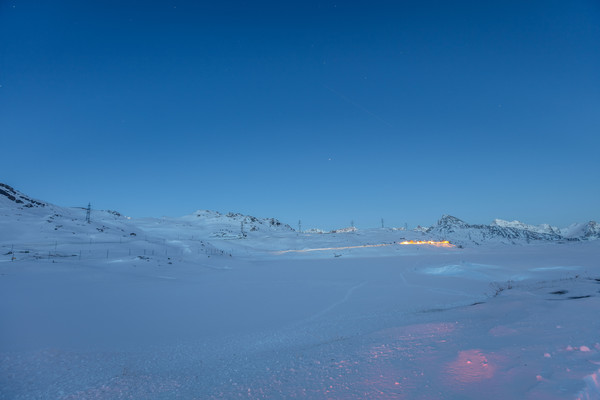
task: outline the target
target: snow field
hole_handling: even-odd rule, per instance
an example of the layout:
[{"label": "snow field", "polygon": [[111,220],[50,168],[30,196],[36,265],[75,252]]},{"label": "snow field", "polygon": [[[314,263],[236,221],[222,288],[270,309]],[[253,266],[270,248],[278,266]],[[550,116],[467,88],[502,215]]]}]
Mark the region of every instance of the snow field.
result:
[{"label": "snow field", "polygon": [[483,392],[487,398],[597,398],[600,331],[596,317],[600,289],[596,241],[583,244],[491,247],[471,249],[423,249],[391,252],[388,256],[370,256],[371,249],[351,250],[338,257],[263,254],[255,258],[185,254],[169,263],[166,256],[102,258],[79,261],[78,257],[29,258],[0,264],[0,361],[0,398],[15,399],[49,398],[66,399],[277,398],[479,398]]}]

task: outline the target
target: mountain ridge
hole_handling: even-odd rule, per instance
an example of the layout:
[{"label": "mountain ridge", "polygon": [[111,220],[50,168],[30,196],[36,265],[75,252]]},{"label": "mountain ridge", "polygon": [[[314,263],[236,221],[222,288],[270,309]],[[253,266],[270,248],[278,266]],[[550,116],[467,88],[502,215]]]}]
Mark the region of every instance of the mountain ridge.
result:
[{"label": "mountain ridge", "polygon": [[[449,240],[453,243],[465,245],[470,244],[496,243],[515,244],[536,241],[550,241],[555,242],[600,239],[600,224],[594,221],[573,224],[563,229],[547,224],[531,225],[516,220],[510,221],[495,218],[489,225],[479,224],[470,224],[452,215],[444,214],[435,225],[427,228],[419,227],[412,232],[440,240]],[[265,231],[297,232],[291,226],[282,222],[275,218],[260,218],[233,212],[225,213],[207,210],[198,210],[188,215],[172,218],[148,218],[132,219],[114,211],[93,210],[92,215],[100,215],[99,223],[92,217],[94,231],[101,232],[109,226],[103,226],[105,222],[116,223],[121,234],[138,233],[135,221],[168,221],[176,226],[182,223],[188,226],[196,226],[220,236],[244,236],[248,232]],[[56,221],[61,218],[70,221],[69,225],[75,235],[77,230],[88,231],[90,226],[81,222],[85,216],[85,209],[76,207],[66,208],[31,198],[6,184],[0,182],[0,207],[18,209],[20,213],[28,209],[38,218],[45,218],[50,223],[54,223],[53,230],[67,228]]]},{"label": "mountain ridge", "polygon": [[493,242],[509,244],[526,243],[533,241],[559,241],[592,240],[600,238],[600,225],[593,221],[576,226],[582,234],[563,235],[559,229],[545,225],[539,226],[528,225],[518,221],[505,221],[496,219],[490,225],[470,224],[460,219],[450,215],[443,215],[434,226],[428,228],[425,232],[439,239],[449,240],[457,244],[465,244],[471,242],[477,244],[488,242]]}]

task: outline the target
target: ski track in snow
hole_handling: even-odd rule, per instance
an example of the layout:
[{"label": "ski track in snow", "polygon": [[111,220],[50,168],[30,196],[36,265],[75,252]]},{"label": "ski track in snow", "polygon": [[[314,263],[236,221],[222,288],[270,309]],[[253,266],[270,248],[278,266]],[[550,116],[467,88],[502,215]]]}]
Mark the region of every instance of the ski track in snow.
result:
[{"label": "ski track in snow", "polygon": [[362,287],[368,283],[368,281],[364,281],[348,289],[346,293],[342,299],[334,303],[322,310],[303,321],[304,322],[310,322],[323,316],[342,304],[348,301],[352,295],[354,291]]},{"label": "ski track in snow", "polygon": [[209,269],[216,270],[231,270],[231,267],[227,266],[220,267],[203,263],[199,263],[201,264],[196,264],[198,265]]},{"label": "ski track in snow", "polygon": [[401,280],[404,284],[408,284],[407,280],[405,276],[402,272],[399,272],[397,275]]}]

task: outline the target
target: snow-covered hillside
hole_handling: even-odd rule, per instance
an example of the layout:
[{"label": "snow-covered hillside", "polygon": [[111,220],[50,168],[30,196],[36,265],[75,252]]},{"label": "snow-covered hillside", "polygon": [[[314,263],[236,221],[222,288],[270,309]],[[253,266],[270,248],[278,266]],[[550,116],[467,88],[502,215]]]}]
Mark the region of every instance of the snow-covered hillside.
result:
[{"label": "snow-covered hillside", "polygon": [[117,240],[121,237],[127,237],[139,233],[139,229],[127,218],[115,211],[104,211],[94,210],[90,224],[86,223],[86,208],[67,208],[58,206],[45,202],[33,199],[5,184],[0,184],[0,241],[19,243],[51,241],[72,242],[87,240]]},{"label": "snow-covered hillside", "polygon": [[215,211],[203,210],[199,210],[190,215],[179,218],[180,221],[187,222],[194,225],[199,228],[203,228],[212,235],[217,236],[225,236],[245,234],[249,232],[272,232],[276,231],[289,232],[295,231],[289,225],[285,224],[274,218],[258,218],[253,216],[230,212],[225,214]]},{"label": "snow-covered hillside", "polygon": [[21,193],[16,190],[10,186],[2,183],[0,183],[0,207],[15,206],[19,208],[29,208],[44,207],[47,205],[45,203],[32,199]]}]

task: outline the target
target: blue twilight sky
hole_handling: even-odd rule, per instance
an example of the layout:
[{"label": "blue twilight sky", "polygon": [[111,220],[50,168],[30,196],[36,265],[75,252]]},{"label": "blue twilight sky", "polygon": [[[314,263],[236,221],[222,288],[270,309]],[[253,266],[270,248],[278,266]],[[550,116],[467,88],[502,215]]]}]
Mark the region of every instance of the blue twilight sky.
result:
[{"label": "blue twilight sky", "polygon": [[90,200],[94,208],[115,209],[131,216],[179,216],[201,209],[241,212],[263,217],[276,217],[295,226],[300,218],[304,227],[340,228],[354,220],[357,227],[377,227],[383,217],[387,226],[433,224],[444,212],[474,223],[489,223],[494,217],[561,225],[600,218],[600,4],[597,0],[491,1],[161,1],[1,0],[0,5],[0,180],[34,197],[65,206],[85,206]]}]

